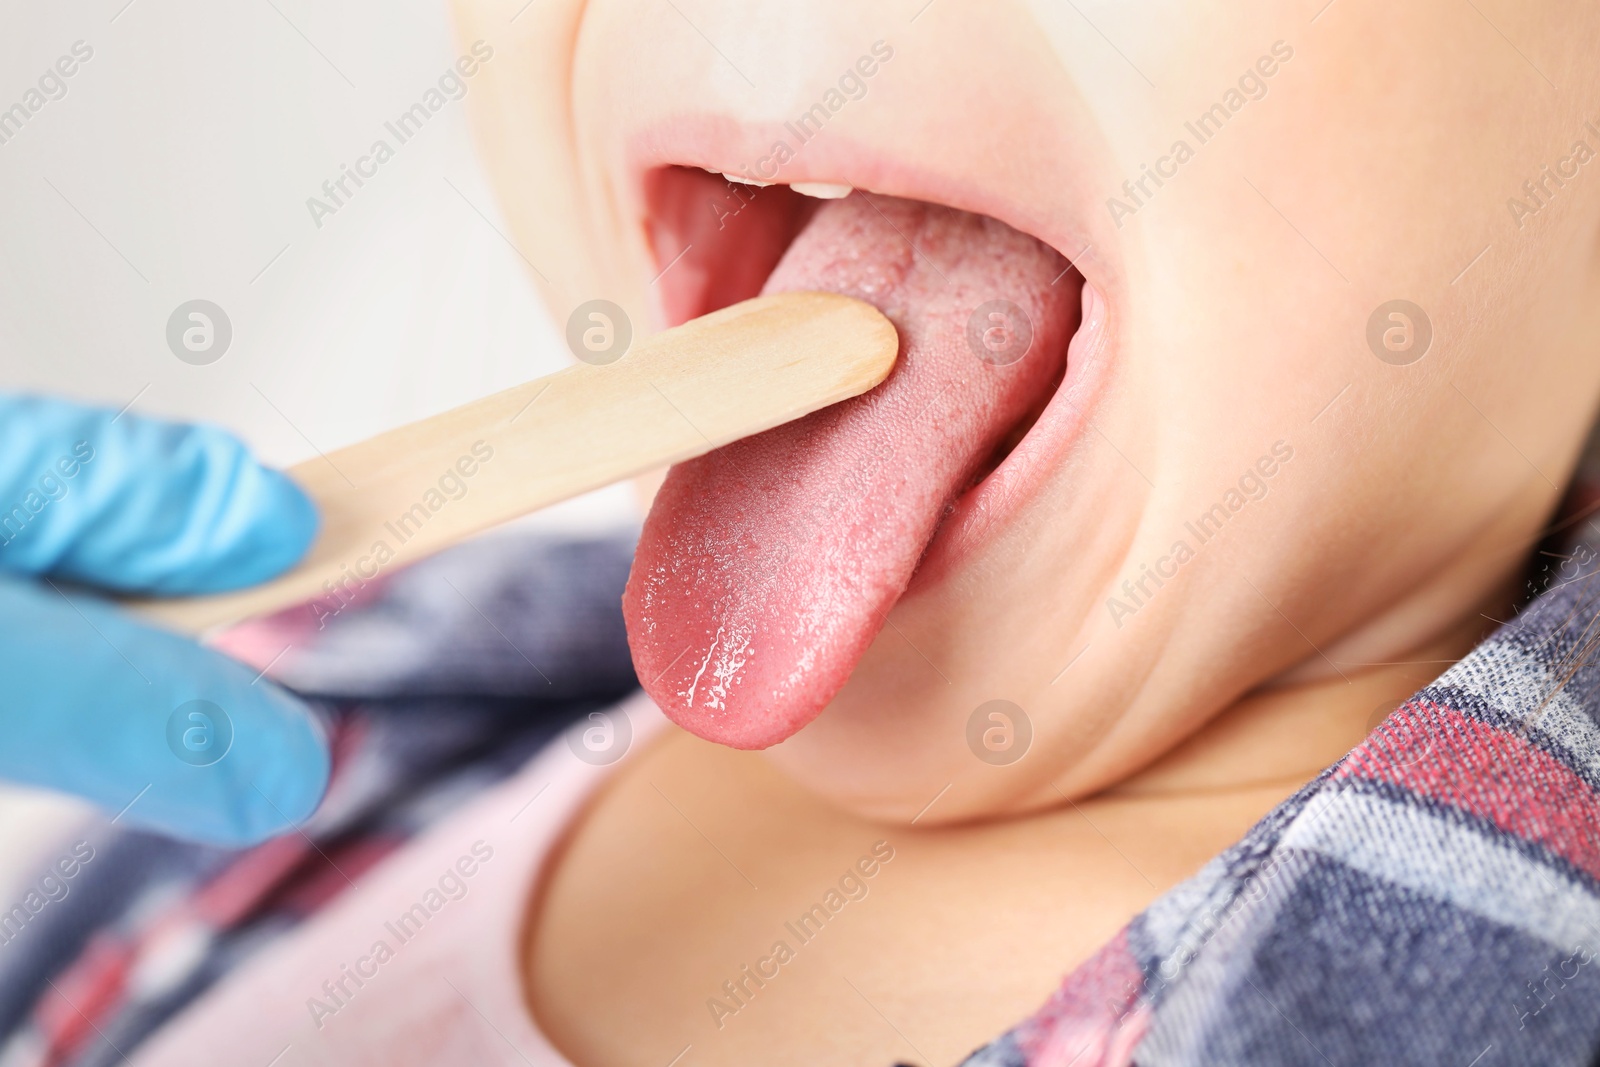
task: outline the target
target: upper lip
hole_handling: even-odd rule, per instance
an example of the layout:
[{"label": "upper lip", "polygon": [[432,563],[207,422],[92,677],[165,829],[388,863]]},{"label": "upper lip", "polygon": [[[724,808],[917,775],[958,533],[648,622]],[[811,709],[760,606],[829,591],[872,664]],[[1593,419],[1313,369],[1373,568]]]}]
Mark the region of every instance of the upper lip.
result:
[{"label": "upper lip", "polygon": [[[943,166],[917,164],[890,149],[861,143],[843,132],[825,131],[804,144],[770,179],[777,184],[791,185],[798,182],[841,182],[870,192],[940,204],[978,214],[989,215],[1052,246],[1094,282],[1094,268],[1082,255],[1092,244],[1081,214],[1060,212],[1057,206],[1005,181],[976,183]],[[621,181],[614,189],[615,207],[627,231],[642,236],[647,216],[646,179],[652,170],[667,166],[690,166],[728,174],[758,176],[755,162],[770,156],[775,142],[795,143],[795,134],[781,122],[740,120],[709,112],[694,112],[650,122],[621,134],[618,145]],[[650,258],[647,240],[634,249],[644,255],[640,267],[647,282],[665,265]]]}]

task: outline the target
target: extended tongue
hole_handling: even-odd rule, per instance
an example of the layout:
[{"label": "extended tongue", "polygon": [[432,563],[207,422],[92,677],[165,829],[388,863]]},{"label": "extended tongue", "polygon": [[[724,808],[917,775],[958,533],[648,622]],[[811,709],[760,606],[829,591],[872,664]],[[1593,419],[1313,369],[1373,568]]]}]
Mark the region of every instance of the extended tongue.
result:
[{"label": "extended tongue", "polygon": [[672,468],[644,526],[623,603],[637,676],[662,710],[679,725],[706,739],[741,748],[761,748],[786,739],[815,717],[840,689],[906,588],[947,507],[972,483],[1012,428],[1040,403],[1060,374],[1077,288],[1054,284],[1068,265],[1049,247],[993,219],[923,203],[858,194],[821,207],[770,276],[764,291],[824,290],[858,297],[880,307],[901,333],[900,361],[884,384],[863,395]]}]

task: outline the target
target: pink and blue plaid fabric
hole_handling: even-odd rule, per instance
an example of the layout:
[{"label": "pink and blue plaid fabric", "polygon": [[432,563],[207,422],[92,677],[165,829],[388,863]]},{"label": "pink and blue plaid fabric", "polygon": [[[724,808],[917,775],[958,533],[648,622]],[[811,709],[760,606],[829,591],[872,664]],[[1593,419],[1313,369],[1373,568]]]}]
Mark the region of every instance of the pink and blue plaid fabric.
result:
[{"label": "pink and blue plaid fabric", "polygon": [[[1566,551],[1542,553],[1541,595],[1469,655],[1390,714],[1364,742],[1272,813],[1197,876],[1160,899],[1065,981],[1040,1012],[968,1059],[963,1067],[1159,1067],[1412,1064],[1457,1067],[1592,1064],[1600,1047],[1600,582],[1589,540],[1570,540]],[[1597,507],[1592,494],[1573,494],[1584,519]]]},{"label": "pink and blue plaid fabric", "polygon": [[[1479,648],[1395,711],[1361,745],[1282,805],[1196,876],[1163,897],[1067,979],[1035,1015],[971,1056],[964,1067],[1157,1067],[1414,1064],[1454,1067],[1591,1064],[1600,1043],[1600,607],[1591,536],[1541,558],[1540,594]],[[513,771],[569,720],[632,687],[617,602],[629,559],[627,542],[564,544],[509,540],[460,548],[402,574],[323,632],[301,634],[285,680],[324,698],[337,746],[335,789],[305,831],[241,852],[222,852],[99,824],[83,832],[96,854],[76,876],[72,895],[44,910],[0,950],[0,1062],[7,1067],[97,1067],[119,1063],[143,1039],[264,945],[284,935],[433,820]],[[1577,530],[1600,499],[1575,493]]]}]

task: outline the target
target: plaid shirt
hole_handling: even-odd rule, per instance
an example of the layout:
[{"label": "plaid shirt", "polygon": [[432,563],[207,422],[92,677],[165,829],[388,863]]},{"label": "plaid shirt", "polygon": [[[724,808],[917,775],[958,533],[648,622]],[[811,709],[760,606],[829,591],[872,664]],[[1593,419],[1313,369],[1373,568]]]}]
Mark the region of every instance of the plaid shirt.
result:
[{"label": "plaid shirt", "polygon": [[93,857],[79,864],[59,901],[49,901],[18,932],[0,931],[0,1067],[99,1067],[122,1063],[152,1032],[272,941],[288,934],[427,827],[516,772],[569,723],[591,710],[609,707],[636,688],[619,603],[631,560],[632,537],[554,543],[524,536],[498,536],[460,547],[367,588],[362,598],[320,627],[309,611],[290,611],[229,633],[223,645],[259,665],[275,660],[274,676],[312,699],[328,723],[334,757],[333,782],[318,812],[299,830],[243,851],[180,842],[96,820],[61,848],[64,857],[81,841]]},{"label": "plaid shirt", "polygon": [[[1034,1016],[972,1055],[964,1067],[1100,1067],[1104,1065],[1587,1064],[1600,1046],[1600,668],[1600,589],[1590,587],[1596,554],[1582,541],[1547,566],[1542,593],[1487,642],[1391,714],[1365,742],[1262,820],[1244,839],[1153,905],[1070,976]],[[279,655],[278,677],[303,692],[322,694],[335,743],[335,786],[304,831],[233,853],[97,824],[80,835],[93,851],[61,901],[48,904],[0,953],[0,1067],[97,1067],[121,1062],[145,1037],[272,940],[285,935],[425,826],[507,776],[574,717],[623,695],[633,684],[617,606],[630,552],[627,542],[552,543],[506,537],[459,548],[400,574],[317,633],[284,618],[242,632],[260,661]]]},{"label": "plaid shirt", "polygon": [[[1156,1065],[1417,1064],[1467,1066],[1591,1064],[1600,1048],[1600,690],[1600,589],[1590,540],[1577,540],[1538,576],[1543,593],[1481,646],[1390,714],[1363,743],[1263,819],[1238,843],[1150,907],[1065,981],[1041,1011],[969,1058],[963,1067],[1095,1067]],[[1584,491],[1573,496],[1581,516],[1600,508],[1600,498]]]}]

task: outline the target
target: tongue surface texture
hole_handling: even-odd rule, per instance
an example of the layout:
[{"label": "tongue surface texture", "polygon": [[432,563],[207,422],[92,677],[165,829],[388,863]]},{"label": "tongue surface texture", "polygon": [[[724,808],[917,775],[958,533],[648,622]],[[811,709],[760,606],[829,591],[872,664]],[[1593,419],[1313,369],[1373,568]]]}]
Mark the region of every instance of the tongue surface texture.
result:
[{"label": "tongue surface texture", "polygon": [[878,306],[900,331],[900,358],[889,378],[873,391],[672,468],[646,521],[623,602],[636,671],[646,690],[669,718],[701,737],[739,748],[762,748],[789,737],[816,716],[843,685],[909,582],[949,505],[981,475],[1010,432],[1045,400],[1061,373],[1078,287],[1055,283],[1068,265],[1053,249],[992,219],[930,204],[857,194],[822,207],[775,268],[763,291],[823,290],[854,296]]}]

